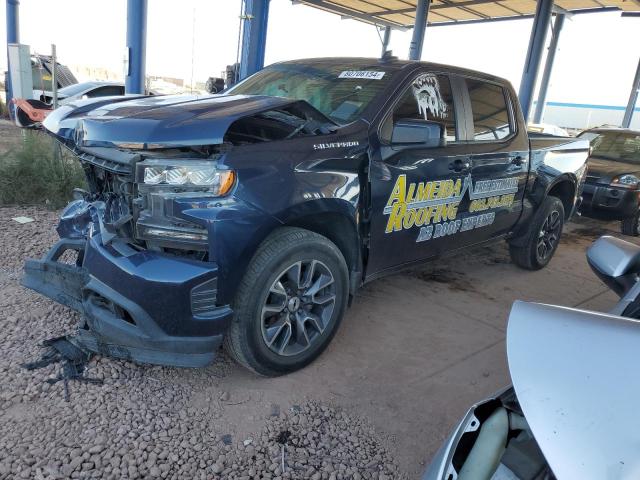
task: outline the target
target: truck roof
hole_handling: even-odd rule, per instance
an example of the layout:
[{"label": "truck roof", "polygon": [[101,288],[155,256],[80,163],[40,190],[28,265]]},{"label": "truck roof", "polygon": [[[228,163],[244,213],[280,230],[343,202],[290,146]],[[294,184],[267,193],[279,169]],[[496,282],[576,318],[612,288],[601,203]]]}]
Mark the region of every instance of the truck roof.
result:
[{"label": "truck roof", "polygon": [[403,70],[410,71],[419,67],[426,67],[436,70],[440,70],[467,76],[482,78],[487,80],[507,84],[511,84],[508,80],[494,75],[483,72],[450,65],[420,61],[398,59],[397,57],[390,56],[381,58],[351,57],[326,57],[299,59],[280,62],[276,64],[291,64],[310,65],[314,64],[323,65],[328,65],[336,63],[342,64],[347,63],[353,64],[355,68],[379,68],[383,67],[389,71],[399,71]]}]

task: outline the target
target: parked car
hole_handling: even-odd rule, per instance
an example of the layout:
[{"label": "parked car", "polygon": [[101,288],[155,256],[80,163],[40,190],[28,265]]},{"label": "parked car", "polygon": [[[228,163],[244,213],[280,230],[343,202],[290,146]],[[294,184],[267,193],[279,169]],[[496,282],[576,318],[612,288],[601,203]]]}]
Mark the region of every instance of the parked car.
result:
[{"label": "parked car", "polygon": [[[73,84],[62,88],[58,90],[58,99],[59,105],[63,105],[77,99],[83,99],[114,96],[123,96],[125,93],[125,84],[109,82],[93,81]],[[25,127],[33,127],[42,122],[53,109],[51,102],[53,97],[46,96],[46,102],[41,95],[41,100],[33,99],[13,99],[13,102],[16,106],[16,112],[15,121],[18,126]]]},{"label": "parked car", "polygon": [[88,82],[79,83],[62,88],[58,92],[58,102],[62,105],[76,99],[83,98],[83,99],[90,98],[117,96],[123,96],[125,93],[125,87],[123,83],[99,81],[92,81]]},{"label": "parked car", "polygon": [[558,136],[563,137],[568,137],[570,136],[569,132],[565,129],[555,125],[549,124],[537,124],[531,123],[527,125],[528,133],[540,133],[548,135]]},{"label": "parked car", "polygon": [[581,213],[589,217],[607,220],[621,220],[621,232],[626,235],[639,236],[640,229],[640,131],[611,127],[593,129],[582,132],[578,137],[590,141],[592,150],[588,160],[588,170],[581,208]]},{"label": "parked car", "polygon": [[[350,299],[363,283],[464,247],[507,240],[515,264],[534,271],[547,265],[557,248],[564,222],[573,212],[582,189],[588,141],[540,136],[529,140],[516,94],[508,81],[486,74],[447,66],[393,59],[328,58],[285,62],[269,66],[220,95],[76,101],[61,107],[44,120],[45,129],[77,155],[87,172],[90,188],[64,210],[58,228],[61,240],[43,260],[27,262],[24,285],[83,312],[86,323],[77,340],[91,350],[145,362],[198,367],[212,361],[224,339],[227,349],[239,363],[265,376],[295,371],[319,356],[336,332]],[[56,261],[65,250],[78,251],[77,266],[62,265]]]},{"label": "parked car", "polygon": [[599,277],[622,297],[620,302],[607,314],[542,304],[515,302],[509,317],[507,333],[507,354],[512,386],[471,408],[434,458],[424,475],[422,480],[488,480],[492,479],[533,480],[553,479],[566,480],[636,479],[640,470],[637,448],[640,436],[632,421],[637,411],[639,384],[633,365],[637,358],[640,341],[639,305],[640,301],[640,247],[612,237],[602,237],[588,250],[588,261]]}]

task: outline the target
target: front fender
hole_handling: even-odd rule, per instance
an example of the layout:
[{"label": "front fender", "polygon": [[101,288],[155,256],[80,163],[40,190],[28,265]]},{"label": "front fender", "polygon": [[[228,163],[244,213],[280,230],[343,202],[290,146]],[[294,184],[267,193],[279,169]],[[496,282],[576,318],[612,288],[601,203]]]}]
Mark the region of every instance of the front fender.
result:
[{"label": "front fender", "polygon": [[326,237],[336,245],[342,253],[350,272],[350,289],[353,294],[360,285],[363,269],[363,243],[362,238],[365,233],[361,232],[359,226],[359,213],[357,206],[346,200],[331,198],[310,201],[295,205],[278,214],[278,218],[283,224],[307,229]]},{"label": "front fender", "polygon": [[[209,232],[210,246],[210,260],[218,265],[218,304],[222,305],[231,304],[240,283],[252,258],[262,242],[278,227],[286,225],[297,225],[304,228],[312,218],[320,222],[311,229],[331,238],[348,258],[353,260],[351,267],[356,269],[359,258],[359,244],[357,235],[356,208],[349,201],[337,199],[322,199],[305,202],[291,206],[275,215],[271,215],[248,203],[234,198],[206,209],[184,210],[183,215],[191,220],[201,224],[205,223]],[[339,230],[336,236],[329,233],[332,229]],[[339,227],[348,224],[348,231]],[[338,217],[344,220],[337,223]]]},{"label": "front fender", "polygon": [[346,200],[335,198],[324,198],[307,201],[293,205],[283,210],[275,215],[278,220],[285,224],[295,223],[296,220],[315,215],[330,214],[337,214],[348,218],[355,228],[356,223],[357,211],[356,205]]},{"label": "front fender", "polygon": [[236,291],[250,261],[261,242],[276,228],[282,224],[278,219],[247,202],[234,197],[220,201],[212,202],[205,208],[183,209],[180,216],[206,227],[209,234],[209,260],[218,264],[218,305],[231,304]]}]

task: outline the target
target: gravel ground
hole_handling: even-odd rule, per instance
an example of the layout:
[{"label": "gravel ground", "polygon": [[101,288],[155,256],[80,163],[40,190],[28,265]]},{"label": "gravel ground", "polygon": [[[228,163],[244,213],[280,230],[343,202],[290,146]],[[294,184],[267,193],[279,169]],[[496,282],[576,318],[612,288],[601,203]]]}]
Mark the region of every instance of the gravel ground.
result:
[{"label": "gravel ground", "polygon": [[[49,384],[45,380],[55,378],[61,368],[57,364],[29,372],[19,364],[38,359],[43,351],[38,345],[45,339],[72,332],[79,315],[18,285],[24,258],[41,256],[57,238],[54,228],[58,213],[35,208],[0,208],[0,242],[2,254],[0,269],[0,320],[3,336],[0,346],[0,478],[92,478],[315,479],[388,479],[405,478],[385,445],[384,439],[367,421],[319,399],[309,399],[299,404],[264,404],[252,398],[241,413],[260,420],[261,429],[240,432],[235,419],[226,414],[225,407],[247,402],[217,387],[223,379],[237,370],[223,354],[214,365],[203,369],[190,370],[138,365],[96,356],[89,365],[85,376],[104,380],[104,385],[70,382],[70,402],[65,402],[62,383]],[[10,219],[20,215],[34,217],[36,222],[20,225]]]}]

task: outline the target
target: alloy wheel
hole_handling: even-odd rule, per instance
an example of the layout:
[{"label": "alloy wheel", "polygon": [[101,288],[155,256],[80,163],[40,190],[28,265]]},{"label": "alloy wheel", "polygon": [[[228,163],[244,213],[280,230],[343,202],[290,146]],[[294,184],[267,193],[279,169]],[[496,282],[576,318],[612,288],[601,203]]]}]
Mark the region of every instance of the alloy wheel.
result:
[{"label": "alloy wheel", "polygon": [[562,228],[562,220],[560,214],[557,210],[553,210],[547,217],[544,222],[539,233],[536,252],[540,261],[545,261],[555,250],[559,241],[561,226]]},{"label": "alloy wheel", "polygon": [[334,276],[325,264],[317,260],[295,262],[281,272],[271,286],[261,310],[261,327],[263,340],[271,351],[282,356],[298,355],[308,349],[318,341],[332,320],[336,299]]}]

